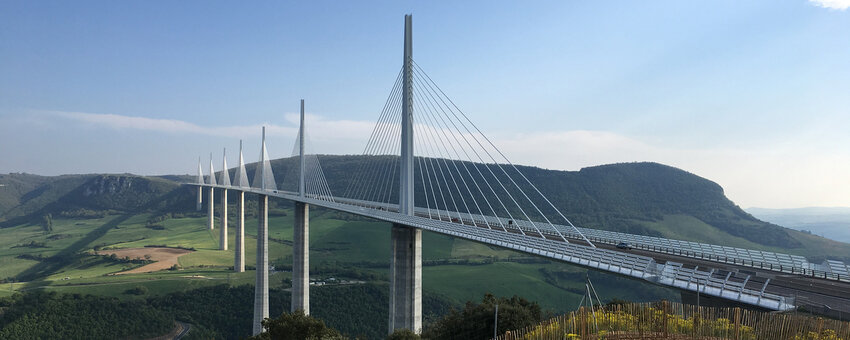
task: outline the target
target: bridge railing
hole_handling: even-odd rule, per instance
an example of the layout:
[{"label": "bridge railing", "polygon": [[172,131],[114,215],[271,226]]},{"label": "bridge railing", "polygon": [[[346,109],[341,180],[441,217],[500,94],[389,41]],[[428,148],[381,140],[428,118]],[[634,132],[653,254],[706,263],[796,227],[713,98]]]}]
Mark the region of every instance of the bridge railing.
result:
[{"label": "bridge railing", "polygon": [[711,261],[755,268],[766,270],[788,273],[796,275],[837,281],[850,282],[850,276],[820,270],[801,268],[797,266],[785,264],[768,263],[761,261],[743,259],[738,257],[713,254],[707,254],[703,252],[684,250],[680,248],[673,248],[628,241],[621,239],[617,240],[592,236],[585,234],[592,242],[604,244],[616,245],[622,242],[627,242],[632,248],[643,250]]},{"label": "bridge railing", "polygon": [[[585,236],[593,242],[596,243],[616,245],[622,242],[628,243],[632,248],[643,250],[679,256],[688,257],[711,261],[780,272],[809,277],[837,281],[850,282],[850,275],[838,273],[829,272],[822,270],[807,268],[785,262],[781,263],[777,263],[744,258],[740,256],[712,253],[707,253],[702,251],[682,249],[682,248],[662,246],[655,244],[648,244],[632,238],[622,237],[618,238],[600,237],[591,232],[585,232]],[[573,235],[564,230],[566,235],[575,239],[578,235]],[[629,235],[630,234],[618,233],[617,234]]]},{"label": "bridge railing", "polygon": [[[614,245],[625,242],[638,249],[674,255],[724,263],[787,273],[802,276],[839,281],[850,282],[850,275],[814,269],[812,264],[801,256],[706,244],[694,242],[668,239],[586,228],[577,228],[592,242]],[[512,220],[505,218],[466,213],[462,213],[431,209],[434,213],[443,216],[459,216],[452,220],[459,223],[470,221],[477,223],[487,223],[493,226],[504,225],[510,225],[527,233],[534,233],[538,229],[548,236],[557,237],[556,233],[550,230],[549,226],[539,222],[536,230],[529,221],[521,220]],[[564,236],[575,239],[582,238],[568,227],[555,224],[554,227],[559,229]],[[683,244],[689,248],[661,245],[669,243]],[[713,252],[705,252],[703,248],[710,248]],[[422,208],[417,208],[417,211],[428,212]],[[763,260],[769,257],[775,261]],[[757,260],[757,256],[763,259]]]},{"label": "bridge railing", "polygon": [[769,281],[765,282],[760,290],[749,289],[746,284],[750,281],[750,275],[742,281],[738,278],[728,275],[723,278],[714,277],[715,271],[703,271],[696,268],[686,268],[677,263],[668,262],[661,269],[663,273],[658,279],[663,283],[672,286],[698,292],[702,294],[717,296],[755,305],[775,304],[777,307],[794,305],[794,299],[776,294],[766,293],[765,289]]}]

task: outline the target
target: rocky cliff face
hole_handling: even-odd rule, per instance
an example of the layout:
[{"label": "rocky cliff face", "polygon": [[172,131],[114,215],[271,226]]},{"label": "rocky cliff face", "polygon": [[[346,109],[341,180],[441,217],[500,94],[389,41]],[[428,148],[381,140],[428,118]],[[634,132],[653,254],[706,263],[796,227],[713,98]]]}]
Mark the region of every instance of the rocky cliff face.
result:
[{"label": "rocky cliff face", "polygon": [[117,176],[99,176],[85,184],[82,189],[82,194],[84,197],[88,197],[96,195],[114,195],[120,192],[131,190],[134,182],[138,181],[139,177]]},{"label": "rocky cliff face", "polygon": [[157,205],[157,201],[174,190],[178,188],[178,184],[173,182],[156,178],[128,175],[97,175],[85,182],[76,190],[65,197],[61,201],[66,207],[71,207],[100,210],[135,211],[144,210],[153,205]]}]

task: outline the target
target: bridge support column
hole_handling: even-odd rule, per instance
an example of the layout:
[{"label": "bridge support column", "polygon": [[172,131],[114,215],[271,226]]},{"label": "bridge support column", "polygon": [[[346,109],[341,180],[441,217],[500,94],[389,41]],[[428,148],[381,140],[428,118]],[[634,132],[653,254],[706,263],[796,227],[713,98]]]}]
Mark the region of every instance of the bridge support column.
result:
[{"label": "bridge support column", "polygon": [[253,335],[258,335],[264,330],[261,323],[264,319],[269,317],[269,306],[268,283],[269,274],[268,259],[268,195],[260,195],[258,205],[259,209],[258,216],[257,251],[255,293],[253,327]]},{"label": "bridge support column", "polygon": [[227,228],[228,224],[228,206],[227,208],[228,200],[228,190],[223,188],[222,193],[221,201],[220,230],[220,250],[228,250],[228,232]]},{"label": "bridge support column", "polygon": [[208,210],[208,229],[213,231],[214,227],[214,192],[216,190],[212,187],[210,187],[208,197],[209,195]]},{"label": "bridge support column", "polygon": [[409,329],[417,334],[421,332],[422,324],[421,292],[422,284],[422,259],[421,246],[422,234],[420,229],[402,225],[394,224],[391,231],[391,243],[392,253],[390,274],[389,334],[398,329]]},{"label": "bridge support column", "polygon": [[303,310],[305,314],[309,314],[309,205],[305,203],[295,202],[295,213],[293,255],[292,284],[291,313],[297,310]]},{"label": "bridge support column", "polygon": [[238,191],[237,200],[237,228],[235,238],[235,253],[234,272],[244,272],[245,270],[244,229],[244,200],[245,192],[242,191]]},{"label": "bridge support column", "polygon": [[201,211],[202,209],[202,204],[203,188],[200,186],[199,185],[197,192],[197,202],[196,209],[197,211]]}]

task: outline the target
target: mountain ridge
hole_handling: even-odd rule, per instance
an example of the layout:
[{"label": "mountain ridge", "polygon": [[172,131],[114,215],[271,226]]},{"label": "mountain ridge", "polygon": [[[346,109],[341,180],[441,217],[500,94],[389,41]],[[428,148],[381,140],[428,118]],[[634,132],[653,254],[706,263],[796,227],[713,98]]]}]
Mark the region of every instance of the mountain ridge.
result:
[{"label": "mountain ridge", "polygon": [[[674,167],[651,162],[609,164],[583,168],[577,171],[550,170],[528,166],[517,166],[560,210],[579,226],[645,235],[688,240],[748,248],[802,254],[818,260],[828,257],[844,260],[850,259],[850,245],[835,242],[759,220],[736,205],[726,197],[722,187],[713,181]],[[194,212],[196,191],[177,182],[194,182],[193,176],[141,176],[126,174],[100,175],[70,175],[56,176],[18,175],[17,196],[9,198],[0,193],[0,202],[17,200],[22,204],[0,211],[0,226],[9,226],[26,222],[32,223],[48,213],[70,216],[89,211],[112,213],[147,211],[162,212]],[[343,193],[358,171],[358,164],[370,156],[344,156],[318,155],[333,193]],[[298,157],[271,160],[280,189],[291,184]],[[256,162],[246,165],[249,179],[253,178]],[[6,180],[10,175],[0,175],[3,184]],[[232,176],[235,169],[229,169]]]}]

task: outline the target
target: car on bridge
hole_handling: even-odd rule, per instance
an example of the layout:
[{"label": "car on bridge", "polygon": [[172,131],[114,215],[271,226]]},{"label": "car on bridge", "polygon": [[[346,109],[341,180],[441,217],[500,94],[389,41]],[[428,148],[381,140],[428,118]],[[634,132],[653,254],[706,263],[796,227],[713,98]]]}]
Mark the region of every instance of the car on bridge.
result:
[{"label": "car on bridge", "polygon": [[625,242],[621,242],[616,245],[616,246],[618,249],[631,250],[633,249],[632,245],[629,243]]}]

